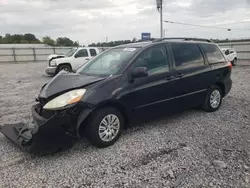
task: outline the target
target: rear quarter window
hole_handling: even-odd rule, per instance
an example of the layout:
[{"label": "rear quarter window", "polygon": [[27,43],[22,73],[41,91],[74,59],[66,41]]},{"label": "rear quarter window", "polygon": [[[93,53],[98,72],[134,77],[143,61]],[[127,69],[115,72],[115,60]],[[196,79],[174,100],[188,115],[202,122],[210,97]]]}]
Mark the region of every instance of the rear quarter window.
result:
[{"label": "rear quarter window", "polygon": [[200,44],[200,45],[202,49],[206,55],[209,63],[212,64],[224,62],[226,61],[222,53],[216,45],[212,44],[207,44],[204,43]]}]

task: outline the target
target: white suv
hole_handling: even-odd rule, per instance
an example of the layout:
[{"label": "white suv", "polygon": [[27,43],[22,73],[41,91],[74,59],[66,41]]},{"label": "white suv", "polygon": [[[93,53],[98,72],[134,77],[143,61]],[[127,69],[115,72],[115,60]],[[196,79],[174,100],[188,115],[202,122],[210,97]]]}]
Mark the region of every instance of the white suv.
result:
[{"label": "white suv", "polygon": [[236,64],[238,59],[237,58],[237,52],[232,48],[222,48],[223,53],[224,53],[228,60],[229,61],[231,62],[234,67]]},{"label": "white suv", "polygon": [[61,70],[72,71],[76,71],[79,67],[83,65],[89,60],[101,52],[103,49],[91,47],[83,47],[81,48],[73,48],[68,52],[64,55],[59,55],[53,54],[48,57],[48,62],[49,60],[48,66],[45,72],[50,75],[54,75],[61,71]]}]

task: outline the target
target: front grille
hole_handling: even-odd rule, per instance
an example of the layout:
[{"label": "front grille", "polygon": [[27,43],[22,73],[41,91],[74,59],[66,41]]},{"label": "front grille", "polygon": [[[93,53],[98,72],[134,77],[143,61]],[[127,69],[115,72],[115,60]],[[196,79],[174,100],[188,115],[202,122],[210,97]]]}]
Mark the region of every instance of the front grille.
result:
[{"label": "front grille", "polygon": [[42,107],[46,104],[46,100],[44,99],[39,99],[40,103],[39,105],[38,103],[35,109],[36,111],[39,115],[40,116],[46,119],[50,119],[52,117],[56,114],[56,111],[42,109],[44,108]]},{"label": "front grille", "polygon": [[55,115],[56,115],[56,111],[50,111],[42,109],[41,108],[40,115],[41,116],[46,119],[49,119]]}]

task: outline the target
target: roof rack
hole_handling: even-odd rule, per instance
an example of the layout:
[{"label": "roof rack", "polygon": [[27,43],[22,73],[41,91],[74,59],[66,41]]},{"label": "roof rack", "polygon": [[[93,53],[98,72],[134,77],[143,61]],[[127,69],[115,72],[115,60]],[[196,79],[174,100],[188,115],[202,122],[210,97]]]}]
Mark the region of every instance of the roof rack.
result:
[{"label": "roof rack", "polygon": [[182,37],[184,38],[180,37],[181,38],[176,37],[178,38],[162,38],[156,39],[152,42],[159,42],[169,40],[178,40],[193,41],[201,41],[208,42],[212,42],[212,40],[200,38],[188,38]]}]

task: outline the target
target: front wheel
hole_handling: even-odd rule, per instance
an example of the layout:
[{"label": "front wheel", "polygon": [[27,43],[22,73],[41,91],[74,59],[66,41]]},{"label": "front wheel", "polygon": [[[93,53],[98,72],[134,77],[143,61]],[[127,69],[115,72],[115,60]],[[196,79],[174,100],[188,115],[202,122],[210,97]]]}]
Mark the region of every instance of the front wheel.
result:
[{"label": "front wheel", "polygon": [[124,126],[124,122],[123,118],[121,114],[117,109],[110,107],[105,107],[107,108],[102,108],[94,112],[91,115],[88,121],[88,123],[86,129],[86,135],[92,144],[100,148],[107,147],[114,144],[118,139]]},{"label": "front wheel", "polygon": [[209,112],[213,112],[217,110],[218,110],[221,105],[222,101],[222,91],[220,87],[216,86],[213,86],[209,89],[208,89],[206,98],[202,107],[205,111]]},{"label": "front wheel", "polygon": [[68,72],[71,72],[72,70],[70,66],[68,65],[61,65],[60,67],[59,65],[58,72],[61,72],[59,71],[64,70]]}]

